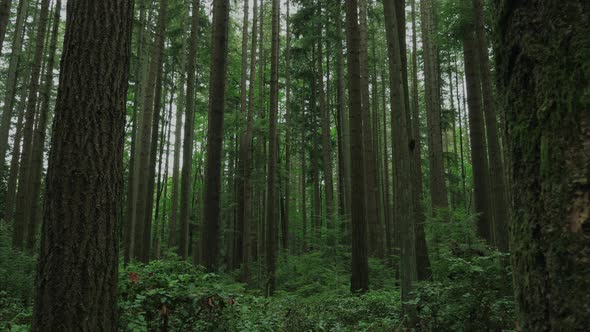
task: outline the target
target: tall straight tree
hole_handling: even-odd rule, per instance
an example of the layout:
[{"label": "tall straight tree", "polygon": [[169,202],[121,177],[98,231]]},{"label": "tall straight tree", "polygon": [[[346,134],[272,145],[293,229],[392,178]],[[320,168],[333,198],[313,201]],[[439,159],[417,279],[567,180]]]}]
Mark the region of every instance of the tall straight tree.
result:
[{"label": "tall straight tree", "polygon": [[224,115],[228,58],[227,60],[229,12],[229,0],[214,0],[212,45],[212,55],[210,83],[207,143],[207,151],[205,173],[205,198],[204,225],[201,244],[202,260],[203,265],[209,270],[213,270],[217,263],[219,247],[220,198],[221,186],[221,163],[223,140]]},{"label": "tall straight tree", "polygon": [[392,141],[393,146],[394,196],[394,218],[398,220],[401,243],[401,263],[400,270],[402,297],[403,302],[410,300],[413,283],[416,278],[416,253],[414,229],[414,216],[412,179],[407,175],[412,174],[412,146],[409,133],[412,125],[407,121],[409,117],[406,105],[403,84],[404,79],[401,56],[400,38],[398,31],[398,22],[397,9],[392,1],[384,1],[384,12],[386,28],[390,70],[390,98],[392,114],[392,130],[393,134]]},{"label": "tall straight tree", "polygon": [[243,214],[242,253],[242,281],[248,281],[250,272],[251,242],[252,224],[252,187],[251,183],[252,165],[252,151],[253,121],[255,102],[255,91],[256,69],[257,50],[258,24],[258,0],[254,0],[253,11],[252,36],[250,59],[250,75],[249,80],[250,82],[248,94],[248,107],[246,121],[246,131],[240,146],[240,155],[244,162],[243,175],[243,208],[240,212]]},{"label": "tall straight tree", "polygon": [[180,221],[180,242],[179,250],[180,256],[187,260],[189,253],[190,232],[189,227],[189,216],[191,204],[191,192],[190,188],[192,169],[193,154],[195,99],[196,73],[196,62],[199,24],[200,6],[200,0],[193,0],[192,17],[190,38],[187,69],[187,80],[185,114],[184,141],[183,148],[183,158],[181,178],[180,197],[180,211],[179,215]]},{"label": "tall straight tree", "polygon": [[363,148],[365,164],[365,198],[366,218],[368,225],[369,255],[373,257],[384,257],[384,235],[383,226],[378,216],[378,211],[380,210],[378,196],[377,172],[375,152],[373,148],[373,132],[371,124],[370,96],[369,85],[368,45],[367,18],[367,0],[358,0],[359,8],[360,49],[361,90],[362,111],[363,139]]},{"label": "tall straight tree", "polygon": [[490,204],[490,200],[488,163],[486,151],[485,130],[482,107],[481,106],[481,87],[479,77],[479,70],[476,43],[472,25],[467,24],[464,28],[463,37],[465,72],[467,84],[467,98],[468,96],[470,134],[472,145],[471,153],[473,162],[474,195],[475,203],[475,210],[479,215],[477,222],[477,231],[479,236],[490,243],[492,243],[492,223],[493,217]]},{"label": "tall straight tree", "polygon": [[278,160],[278,139],[277,126],[279,94],[278,77],[279,64],[278,55],[279,51],[280,7],[279,0],[272,0],[272,6],[271,71],[269,124],[269,147],[267,185],[267,218],[266,251],[267,280],[266,289],[267,296],[273,295],[276,285],[276,280],[275,273],[278,236],[277,231],[279,220],[278,210],[279,194],[277,179],[278,175],[277,158]]},{"label": "tall straight tree", "polygon": [[29,0],[20,0],[19,3],[14,31],[11,56],[9,62],[8,72],[6,80],[4,100],[2,115],[0,122],[0,177],[4,174],[5,155],[8,148],[8,141],[12,118],[13,106],[17,86],[19,61],[20,63],[23,41],[23,35],[25,31],[25,25],[29,4]]},{"label": "tall straight tree", "polygon": [[135,177],[132,190],[134,190],[134,197],[136,204],[132,215],[132,219],[135,224],[134,258],[144,262],[149,261],[150,243],[150,236],[145,236],[151,229],[151,219],[148,215],[152,210],[148,211],[149,191],[150,184],[154,179],[149,177],[150,169],[150,150],[152,135],[152,126],[154,119],[160,116],[154,116],[154,106],[155,92],[158,74],[161,69],[165,39],[166,26],[168,13],[168,0],[161,0],[158,15],[155,38],[148,71],[147,79],[142,86],[142,111],[140,115],[140,123],[138,137],[140,142],[137,142],[134,169]]},{"label": "tall straight tree", "polygon": [[[36,234],[36,216],[31,214],[33,202],[36,198],[32,197],[33,186],[31,176],[31,164],[33,145],[34,129],[39,87],[39,79],[41,75],[41,71],[45,41],[46,27],[49,15],[49,0],[42,0],[37,28],[35,48],[31,70],[31,77],[28,92],[27,106],[24,117],[23,142],[23,150],[21,160],[21,165],[19,171],[19,187],[16,200],[15,219],[15,223],[22,225],[26,225],[26,239],[34,238]],[[16,241],[22,240],[17,236],[13,236],[13,243],[14,247],[21,248],[23,244]],[[27,241],[33,245],[35,241]]]},{"label": "tall straight tree", "polygon": [[60,24],[61,4],[61,0],[57,0],[55,4],[49,49],[49,56],[46,66],[46,71],[42,89],[40,91],[40,95],[41,99],[38,114],[37,124],[34,132],[34,136],[32,144],[30,173],[26,176],[29,178],[30,184],[27,200],[30,200],[30,213],[28,222],[29,226],[29,231],[27,235],[27,246],[30,250],[34,248],[35,238],[37,226],[37,213],[39,206],[39,198],[43,169],[43,155],[45,144],[50,107],[51,93],[54,77],[53,73],[57,48],[58,35]]},{"label": "tall straight tree", "polygon": [[290,0],[287,0],[286,5],[286,46],[285,69],[285,83],[286,87],[285,98],[286,117],[285,152],[285,165],[284,174],[286,174],[284,187],[285,203],[284,210],[286,211],[282,217],[282,241],[283,249],[289,250],[290,225],[291,187],[291,178],[290,174],[291,166],[292,136],[292,131],[291,126],[292,122],[291,97],[291,76],[290,72],[291,50],[290,10]]},{"label": "tall straight tree", "polygon": [[246,119],[246,128],[240,132],[239,141],[239,152],[236,182],[236,189],[237,211],[235,233],[236,239],[235,244],[234,261],[235,267],[239,267],[243,260],[244,222],[245,217],[244,214],[244,171],[247,155],[247,148],[248,143],[245,141],[247,136],[247,118],[248,106],[247,102],[248,86],[248,36],[249,0],[245,0],[244,4],[242,30],[242,43],[241,66],[240,97],[240,114],[242,119]]},{"label": "tall straight tree", "polygon": [[351,143],[351,175],[352,179],[351,194],[352,255],[351,270],[351,292],[366,292],[369,288],[367,234],[367,227],[365,209],[365,193],[363,154],[363,138],[362,115],[363,110],[361,98],[360,38],[361,38],[358,20],[358,0],[346,0],[346,15],[347,37],[348,59],[349,116]]},{"label": "tall straight tree", "polygon": [[590,313],[586,305],[590,300],[588,271],[590,271],[590,223],[588,211],[590,204],[589,176],[590,172],[590,116],[588,111],[590,71],[588,64],[590,45],[590,2],[583,0],[552,2],[535,0],[526,2],[496,1],[498,44],[496,48],[499,88],[503,95],[502,102],[506,117],[508,150],[511,162],[510,177],[514,191],[512,197],[511,251],[513,264],[516,296],[519,308],[520,327],[524,331],[581,331],[587,329]]},{"label": "tall straight tree", "polygon": [[508,251],[508,243],[509,239],[508,228],[508,211],[506,195],[506,183],[497,127],[496,104],[493,91],[491,72],[489,61],[487,37],[486,38],[484,10],[483,0],[472,0],[475,13],[475,29],[477,37],[477,52],[479,59],[480,75],[482,87],[483,101],[483,108],[485,117],[486,133],[489,162],[489,177],[494,181],[490,181],[491,201],[493,209],[494,225],[494,241],[497,247],[503,251]]},{"label": "tall straight tree", "polygon": [[318,32],[320,39],[318,46],[318,67],[319,87],[318,87],[321,118],[322,146],[322,155],[325,191],[325,204],[327,225],[328,227],[329,245],[333,244],[334,214],[334,195],[333,184],[332,151],[331,130],[330,126],[331,118],[331,113],[327,105],[325,89],[324,85],[323,54],[323,48],[321,39],[323,27],[320,26],[320,30]]},{"label": "tall straight tree", "polygon": [[413,157],[413,177],[412,188],[414,211],[415,228],[417,276],[418,280],[426,280],[431,278],[430,263],[425,236],[424,226],[426,218],[422,204],[423,197],[422,162],[422,152],[420,125],[420,109],[418,85],[418,57],[416,19],[416,0],[412,0],[411,4],[412,30],[412,108],[412,118],[411,129],[414,142]]},{"label": "tall straight tree", "polygon": [[430,171],[430,191],[432,204],[433,208],[448,208],[447,193],[445,183],[445,174],[443,154],[441,119],[440,82],[438,68],[438,48],[436,44],[435,33],[433,4],[432,0],[421,0],[422,35],[424,58],[425,94],[428,131],[428,144]]},{"label": "tall straight tree", "polygon": [[36,293],[32,331],[79,331],[90,330],[113,331],[117,330],[118,227],[122,197],[124,132],[133,10],[133,1],[105,0],[100,2],[94,1],[72,1],[68,3],[67,20],[56,108],[56,116],[46,186],[42,235],[36,283]]}]

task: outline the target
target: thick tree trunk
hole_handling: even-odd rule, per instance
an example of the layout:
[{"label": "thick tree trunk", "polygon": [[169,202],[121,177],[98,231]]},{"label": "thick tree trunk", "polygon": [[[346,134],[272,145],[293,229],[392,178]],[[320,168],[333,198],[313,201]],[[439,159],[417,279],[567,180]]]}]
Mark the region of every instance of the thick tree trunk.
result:
[{"label": "thick tree trunk", "polygon": [[215,0],[213,14],[212,55],[210,83],[209,110],[207,141],[207,152],[205,174],[205,196],[204,227],[202,235],[202,263],[209,270],[213,270],[217,264],[218,252],[220,208],[221,174],[221,155],[223,144],[223,129],[227,71],[227,59],[229,12],[229,0]]},{"label": "thick tree trunk", "polygon": [[362,115],[363,111],[361,89],[361,61],[360,57],[361,39],[360,30],[358,22],[358,0],[346,0],[347,44],[348,54],[349,115],[351,143],[351,173],[352,177],[351,198],[352,206],[351,213],[352,235],[351,292],[367,292],[369,286],[368,263],[367,230],[365,207],[365,192],[363,156],[363,136]]},{"label": "thick tree trunk", "polygon": [[588,238],[590,231],[589,207],[590,203],[590,115],[588,111],[590,70],[588,64],[590,45],[590,2],[584,0],[570,1],[496,1],[498,43],[496,51],[499,85],[502,96],[502,107],[505,111],[510,165],[510,178],[513,190],[511,237],[510,246],[512,254],[514,277],[521,329],[525,331],[587,331],[590,312],[587,305],[590,301],[590,242]]},{"label": "thick tree trunk", "polygon": [[56,116],[46,186],[42,235],[36,284],[36,293],[32,331],[117,331],[118,227],[122,197],[124,132],[133,10],[132,1],[105,0],[100,2],[88,1],[74,1],[68,3],[67,20],[56,108]]},{"label": "thick tree trunk", "polygon": [[[190,183],[192,171],[194,136],[195,91],[196,81],[196,64],[200,8],[200,0],[193,0],[192,5],[192,18],[188,58],[187,69],[187,78],[184,131],[183,150],[183,159],[181,175],[180,198],[180,211],[179,215],[180,225],[180,233],[179,254],[183,259],[187,259],[189,255],[190,232],[189,225],[189,218],[191,203],[191,192]],[[211,130],[217,130],[210,126],[208,139],[212,135]],[[211,144],[215,144],[209,139],[207,143]],[[213,52],[213,60],[217,56]],[[220,6],[217,2],[215,6]],[[220,132],[224,128],[221,126]],[[221,148],[221,142],[219,148]]]},{"label": "thick tree trunk", "polygon": [[479,77],[479,69],[475,37],[472,25],[467,25],[464,31],[463,41],[464,45],[465,75],[466,75],[469,112],[470,135],[472,144],[473,176],[474,184],[475,212],[479,214],[477,221],[477,232],[480,237],[490,243],[492,243],[492,229],[491,229],[493,217],[490,204],[490,200],[488,164],[486,149],[484,120],[481,104],[481,87]]}]

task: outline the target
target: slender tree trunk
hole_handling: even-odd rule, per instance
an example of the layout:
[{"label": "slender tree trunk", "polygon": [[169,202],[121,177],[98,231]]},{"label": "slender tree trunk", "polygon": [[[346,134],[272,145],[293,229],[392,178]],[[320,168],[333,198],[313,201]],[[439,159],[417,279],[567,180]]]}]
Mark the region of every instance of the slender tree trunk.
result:
[{"label": "slender tree trunk", "polygon": [[363,111],[362,114],[364,154],[365,165],[364,169],[365,173],[365,177],[366,191],[365,189],[366,218],[368,225],[369,256],[383,258],[384,256],[384,236],[383,227],[378,217],[378,201],[377,194],[378,188],[376,176],[375,153],[373,146],[373,133],[371,123],[371,116],[369,84],[368,51],[367,12],[367,0],[359,0],[360,53],[361,79],[361,94]]},{"label": "slender tree trunk", "polygon": [[0,55],[2,52],[2,47],[4,43],[6,33],[11,11],[12,0],[2,0],[0,3]]},{"label": "slender tree trunk", "polygon": [[291,139],[292,135],[291,126],[292,122],[291,105],[291,79],[290,70],[291,48],[290,14],[290,0],[287,0],[286,7],[287,7],[286,20],[286,45],[285,71],[286,79],[285,77],[286,93],[285,101],[286,115],[285,160],[285,182],[284,186],[285,200],[282,228],[282,234],[283,248],[287,251],[290,249],[289,244],[290,230],[291,188],[291,154],[292,144]]},{"label": "slender tree trunk", "polygon": [[[331,130],[330,125],[331,115],[326,102],[326,97],[324,87],[323,54],[322,40],[320,39],[318,46],[318,57],[319,97],[321,116],[322,140],[322,151],[325,193],[325,199],[326,215],[328,234],[328,243],[329,245],[333,244],[334,216],[333,172],[332,165],[332,151]],[[321,36],[323,28],[322,26],[318,32]]]},{"label": "slender tree trunk", "polygon": [[424,228],[426,221],[426,216],[424,212],[423,203],[424,193],[423,195],[422,164],[422,146],[420,128],[420,113],[418,83],[417,35],[416,26],[416,17],[415,0],[412,0],[412,76],[412,119],[411,130],[414,143],[413,156],[413,180],[412,184],[414,211],[415,229],[416,251],[416,258],[417,276],[418,280],[427,280],[431,278],[432,274],[430,268],[430,263]]},{"label": "slender tree trunk", "polygon": [[309,247],[308,248],[307,215],[307,161],[306,163],[307,138],[305,108],[305,100],[302,93],[301,109],[302,107],[301,120],[302,124],[303,122],[303,127],[301,131],[301,138],[302,142],[301,147],[301,157],[300,155],[301,163],[301,201],[302,223],[302,248],[303,252],[307,252]]},{"label": "slender tree trunk", "polygon": [[[187,259],[189,254],[190,233],[189,226],[189,218],[191,202],[191,194],[190,181],[192,172],[193,152],[194,128],[196,69],[197,45],[198,39],[200,8],[200,0],[193,0],[192,5],[192,18],[187,68],[187,80],[184,130],[183,151],[183,158],[181,178],[180,197],[180,242],[179,251],[180,255],[183,259]],[[209,129],[208,144],[212,145],[211,135],[215,135],[211,131],[216,129],[210,126]],[[218,1],[215,1],[215,7],[219,6]],[[215,58],[218,54],[213,53]],[[223,127],[221,126],[220,133]],[[218,147],[221,148],[222,144]]]},{"label": "slender tree trunk", "polygon": [[511,249],[516,291],[515,298],[519,306],[520,327],[524,331],[582,331],[587,329],[590,313],[585,305],[590,302],[588,270],[590,272],[590,223],[588,209],[590,205],[590,189],[588,178],[590,171],[590,118],[588,107],[590,69],[587,65],[590,46],[590,2],[584,0],[552,2],[538,1],[496,3],[498,42],[496,46],[498,82],[502,97],[502,107],[505,111],[510,165],[510,179],[513,189],[512,202]]},{"label": "slender tree trunk", "polygon": [[[122,197],[124,132],[133,10],[133,1],[75,1],[68,4],[67,23],[56,107],[56,117],[46,185],[43,226],[36,285],[36,295],[32,331],[81,331],[90,330],[113,331],[117,330],[118,227]],[[110,75],[96,75],[107,71]]]},{"label": "slender tree trunk", "polygon": [[209,270],[213,270],[217,263],[218,253],[221,179],[221,150],[223,146],[223,127],[227,72],[227,52],[228,42],[229,0],[215,0],[213,14],[212,54],[211,73],[210,79],[209,114],[207,140],[207,155],[205,173],[205,197],[204,226],[202,240],[203,265]]},{"label": "slender tree trunk", "polygon": [[430,189],[433,209],[448,208],[447,193],[445,183],[445,174],[442,143],[441,122],[440,90],[438,68],[438,50],[436,45],[433,7],[432,0],[422,0],[421,5],[422,29],[422,37],[424,48],[424,69],[425,83],[426,109],[428,129],[428,138],[430,173]]},{"label": "slender tree trunk", "polygon": [[[383,119],[383,149],[383,177],[385,197],[384,210],[385,216],[384,220],[385,224],[385,243],[387,261],[390,265],[394,247],[393,240],[394,240],[393,235],[394,234],[392,213],[392,200],[390,180],[389,159],[388,139],[387,122],[387,102],[386,89],[389,82],[386,77],[387,71],[386,65],[383,61],[380,69],[381,73],[381,91],[383,111],[382,113]],[[385,50],[383,50],[382,55],[386,56]]]},{"label": "slender tree trunk", "polygon": [[[400,270],[402,297],[403,302],[410,300],[413,283],[417,279],[416,260],[416,248],[414,232],[414,214],[412,190],[412,181],[408,175],[412,173],[411,162],[413,145],[410,141],[410,124],[408,120],[403,83],[403,74],[398,24],[397,8],[390,1],[384,1],[384,9],[388,46],[390,73],[390,95],[392,114],[393,149],[394,191],[394,213],[400,228],[401,240],[401,266]],[[404,304],[404,310],[408,309],[409,305]]]},{"label": "slender tree trunk", "polygon": [[27,16],[29,0],[20,0],[17,15],[12,46],[12,52],[10,57],[7,77],[5,87],[5,91],[3,109],[0,124],[0,177],[4,175],[5,160],[6,152],[8,148],[8,141],[12,118],[13,106],[17,87],[19,64],[21,59],[21,55],[23,42],[23,38],[25,31],[25,24]]},{"label": "slender tree trunk", "polygon": [[55,5],[49,50],[49,58],[47,62],[44,81],[44,85],[40,92],[41,101],[38,122],[34,133],[30,173],[28,177],[31,185],[30,190],[26,199],[30,201],[30,214],[28,218],[29,230],[27,234],[27,247],[32,251],[35,245],[36,233],[38,222],[39,198],[43,169],[43,158],[50,107],[51,92],[53,85],[55,60],[60,22],[61,6],[61,0],[57,0]]},{"label": "slender tree trunk", "polygon": [[279,52],[280,7],[279,0],[272,0],[272,32],[271,57],[270,107],[269,118],[269,150],[268,165],[267,188],[267,238],[266,257],[267,277],[266,292],[267,296],[272,296],[276,286],[276,279],[275,275],[276,267],[276,257],[278,236],[277,231],[279,221],[278,210],[278,197],[279,190],[277,182],[278,170],[277,166],[278,148],[278,139],[277,126],[279,94],[278,80]]},{"label": "slender tree trunk", "polygon": [[[247,102],[248,86],[248,30],[249,0],[246,0],[243,5],[242,43],[241,66],[240,99],[240,104],[241,118],[246,120],[246,126],[245,130],[240,132],[239,139],[239,154],[236,181],[237,217],[237,225],[235,231],[236,236],[235,251],[234,256],[236,261],[234,267],[238,267],[243,263],[244,253],[244,244],[243,244],[245,233],[244,222],[246,217],[244,216],[245,207],[244,203],[245,187],[244,183],[245,167],[247,156],[247,147],[250,145],[246,142],[248,127],[248,106]],[[252,81],[249,86],[253,86]]]},{"label": "slender tree trunk", "polygon": [[365,193],[363,155],[363,136],[362,115],[363,111],[361,87],[361,36],[358,21],[358,0],[346,0],[347,41],[348,57],[349,114],[351,143],[351,174],[352,178],[351,197],[352,207],[351,211],[352,237],[351,292],[364,292],[368,291],[369,276],[368,269],[367,226],[365,208]]},{"label": "slender tree trunk", "polygon": [[[45,40],[46,27],[49,15],[49,0],[42,0],[37,28],[35,48],[31,70],[31,77],[28,89],[29,94],[27,100],[27,106],[24,117],[23,142],[23,149],[20,168],[19,169],[19,183],[16,204],[15,223],[22,225],[26,225],[26,236],[27,248],[32,249],[36,235],[36,220],[35,215],[31,213],[37,198],[32,196],[33,192],[32,170],[33,146],[35,117],[37,105],[39,86],[39,79],[41,75],[41,69]],[[13,245],[17,248],[22,248],[25,243],[19,242],[19,238],[15,236],[13,239]]]},{"label": "slender tree trunk", "polygon": [[457,57],[455,57],[454,65],[455,71],[455,83],[457,103],[459,119],[458,118],[459,130],[459,137],[460,159],[461,172],[462,186],[462,198],[464,202],[464,207],[467,208],[467,203],[468,199],[467,196],[466,183],[466,179],[465,162],[464,153],[463,118],[463,110],[461,106],[460,96],[459,89],[459,77],[458,70]]},{"label": "slender tree trunk", "polygon": [[255,90],[257,49],[258,25],[258,0],[253,0],[254,4],[253,9],[252,38],[250,60],[250,75],[249,80],[250,82],[248,94],[248,105],[245,136],[240,148],[241,159],[244,161],[243,175],[244,179],[243,196],[243,206],[242,211],[243,215],[242,252],[242,281],[245,282],[249,281],[252,242],[251,243],[252,231],[252,186],[251,182],[252,166],[252,149],[253,125],[253,121],[255,101]]},{"label": "slender tree trunk", "polygon": [[473,163],[475,210],[479,215],[477,222],[477,229],[478,235],[489,243],[492,243],[492,222],[493,218],[490,203],[488,163],[486,151],[485,132],[484,122],[481,101],[481,87],[478,73],[479,69],[475,36],[471,25],[467,25],[464,30],[464,49],[465,71],[467,83],[467,90],[469,109],[469,116],[470,132],[472,147],[471,151]]},{"label": "slender tree trunk", "polygon": [[487,37],[486,39],[483,0],[472,0],[475,11],[475,28],[477,39],[477,51],[479,58],[480,74],[483,96],[483,108],[485,117],[486,133],[489,161],[489,177],[494,180],[490,182],[491,196],[494,218],[494,238],[496,246],[503,251],[508,251],[509,234],[508,225],[508,211],[506,195],[506,187],[504,175],[504,170],[497,126],[497,121],[490,66],[489,61]]}]

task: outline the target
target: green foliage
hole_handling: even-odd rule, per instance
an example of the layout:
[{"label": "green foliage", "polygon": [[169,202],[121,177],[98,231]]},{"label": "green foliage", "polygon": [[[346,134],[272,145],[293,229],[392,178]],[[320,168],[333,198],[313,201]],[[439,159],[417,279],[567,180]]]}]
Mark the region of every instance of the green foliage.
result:
[{"label": "green foliage", "polygon": [[2,222],[0,225],[0,292],[5,292],[7,296],[17,299],[25,303],[30,303],[32,298],[36,261],[36,257],[31,256],[27,253],[21,252],[12,248],[11,243],[11,228]]}]

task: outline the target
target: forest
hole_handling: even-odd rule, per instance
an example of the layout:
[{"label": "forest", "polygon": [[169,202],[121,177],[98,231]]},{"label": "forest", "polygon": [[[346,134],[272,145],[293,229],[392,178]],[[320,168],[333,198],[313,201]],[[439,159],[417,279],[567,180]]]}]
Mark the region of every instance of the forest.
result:
[{"label": "forest", "polygon": [[0,0],[0,331],[212,331],[401,331],[590,331],[590,0]]}]

